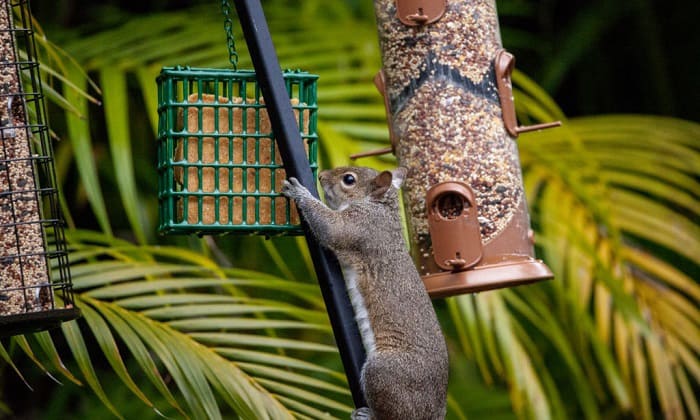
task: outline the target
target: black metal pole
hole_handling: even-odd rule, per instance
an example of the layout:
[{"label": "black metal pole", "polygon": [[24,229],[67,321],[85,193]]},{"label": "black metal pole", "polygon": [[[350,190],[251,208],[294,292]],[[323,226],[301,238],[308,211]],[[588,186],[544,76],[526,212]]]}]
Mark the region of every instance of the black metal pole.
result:
[{"label": "black metal pole", "polygon": [[[298,179],[315,197],[319,197],[311,169],[303,145],[300,132],[292,108],[261,4],[259,0],[235,0],[234,2],[266,105],[271,123],[287,175]],[[360,372],[366,356],[338,262],[333,254],[319,245],[302,219],[308,245],[327,310],[356,408],[366,406],[360,385]]]}]

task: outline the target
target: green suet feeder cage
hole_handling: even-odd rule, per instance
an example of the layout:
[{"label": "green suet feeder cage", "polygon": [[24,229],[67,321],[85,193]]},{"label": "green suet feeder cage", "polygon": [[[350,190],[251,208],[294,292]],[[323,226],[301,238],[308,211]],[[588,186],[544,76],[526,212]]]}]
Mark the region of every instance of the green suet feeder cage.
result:
[{"label": "green suet feeder cage", "polygon": [[[286,176],[262,95],[253,70],[237,70],[237,59],[227,7],[223,6],[232,69],[214,69],[182,67],[164,67],[157,79],[159,124],[157,141],[159,196],[159,229],[160,233],[211,235],[229,234],[296,235],[304,234],[294,204],[279,192]],[[317,172],[317,76],[300,71],[284,71],[284,80],[314,176]]]}]

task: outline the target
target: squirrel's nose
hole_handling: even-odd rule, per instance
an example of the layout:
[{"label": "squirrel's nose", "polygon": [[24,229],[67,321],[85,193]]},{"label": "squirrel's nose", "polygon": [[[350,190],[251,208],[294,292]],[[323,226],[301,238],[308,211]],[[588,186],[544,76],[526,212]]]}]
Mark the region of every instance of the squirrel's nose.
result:
[{"label": "squirrel's nose", "polygon": [[330,175],[328,170],[325,170],[320,172],[318,177],[319,179],[319,181],[323,181],[328,178],[329,174]]}]

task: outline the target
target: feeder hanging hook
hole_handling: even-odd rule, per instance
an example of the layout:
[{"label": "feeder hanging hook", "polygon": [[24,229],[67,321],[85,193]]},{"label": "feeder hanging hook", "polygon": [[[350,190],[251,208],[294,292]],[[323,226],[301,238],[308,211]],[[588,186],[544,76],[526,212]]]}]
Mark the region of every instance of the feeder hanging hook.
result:
[{"label": "feeder hanging hook", "polygon": [[222,0],[222,4],[221,8],[224,16],[224,27],[226,34],[228,51],[229,55],[229,61],[233,67],[234,70],[238,70],[238,54],[236,50],[232,27],[233,25],[230,15],[231,8],[228,0]]}]

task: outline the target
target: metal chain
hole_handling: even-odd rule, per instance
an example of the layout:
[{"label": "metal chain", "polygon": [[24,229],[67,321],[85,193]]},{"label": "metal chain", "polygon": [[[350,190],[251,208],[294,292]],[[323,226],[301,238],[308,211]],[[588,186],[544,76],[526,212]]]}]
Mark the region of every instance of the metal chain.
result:
[{"label": "metal chain", "polygon": [[231,8],[228,0],[222,0],[222,12],[224,16],[224,27],[226,34],[227,40],[227,44],[229,56],[229,61],[232,65],[234,70],[237,70],[238,66],[238,54],[236,50],[234,38],[232,29],[233,23],[230,16]]}]

